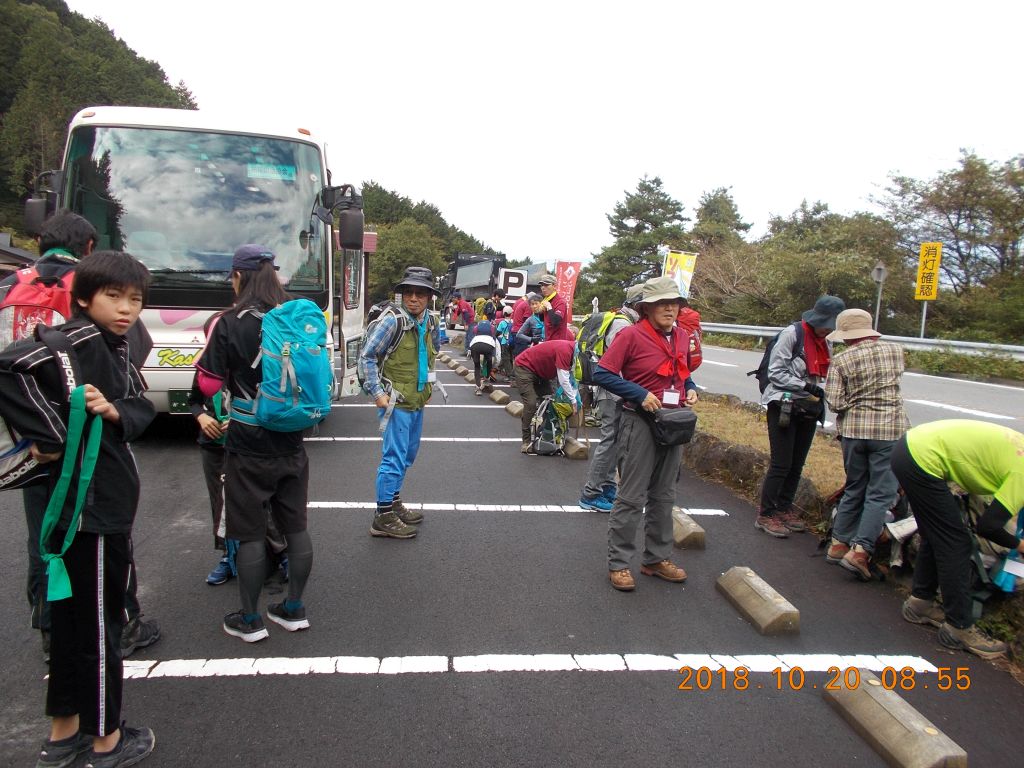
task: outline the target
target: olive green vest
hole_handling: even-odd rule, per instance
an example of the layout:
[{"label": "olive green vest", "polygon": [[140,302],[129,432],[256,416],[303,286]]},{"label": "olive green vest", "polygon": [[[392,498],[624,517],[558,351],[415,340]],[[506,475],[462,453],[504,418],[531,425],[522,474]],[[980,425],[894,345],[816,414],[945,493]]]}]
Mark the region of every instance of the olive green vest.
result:
[{"label": "olive green vest", "polygon": [[[417,348],[419,331],[415,326],[404,334],[397,348],[382,364],[382,376],[391,381],[393,388],[403,395],[402,401],[396,404],[396,407],[407,410],[417,410],[423,407],[431,395],[432,387],[431,383],[425,383],[423,391],[417,391],[419,357]],[[428,370],[433,370],[436,352],[430,332],[429,333],[429,319],[426,334]]]}]

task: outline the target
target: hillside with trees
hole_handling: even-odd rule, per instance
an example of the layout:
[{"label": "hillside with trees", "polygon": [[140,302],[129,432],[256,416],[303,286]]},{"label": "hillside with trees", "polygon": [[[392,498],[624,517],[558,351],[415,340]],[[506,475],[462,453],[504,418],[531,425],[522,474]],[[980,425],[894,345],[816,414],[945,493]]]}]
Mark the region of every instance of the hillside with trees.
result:
[{"label": "hillside with trees", "polygon": [[840,296],[850,305],[874,311],[877,287],[870,274],[879,261],[889,269],[883,292],[881,331],[894,335],[918,335],[921,304],[913,299],[920,242],[943,242],[940,297],[928,307],[928,336],[1021,344],[1024,329],[1024,155],[994,163],[964,150],[956,166],[923,180],[893,175],[879,200],[880,214],[859,212],[847,216],[830,211],[826,202],[804,203],[789,215],[772,217],[766,235],[752,242],[745,240],[748,230],[727,187],[703,194],[690,218],[683,204],[668,194],[659,178],[642,178],[607,215],[613,244],[601,250],[583,270],[576,294],[576,312],[587,311],[594,295],[604,307],[618,305],[627,286],[660,273],[657,245],[699,253],[689,301],[709,321],[778,326],[792,321],[824,292]]},{"label": "hillside with trees", "polygon": [[172,87],[158,63],[141,58],[100,21],[88,19],[70,10],[63,0],[38,0],[31,2],[0,0],[0,224],[7,226],[20,222],[21,206],[37,173],[59,167],[70,119],[83,107],[93,104],[194,108],[198,107],[184,82]]}]

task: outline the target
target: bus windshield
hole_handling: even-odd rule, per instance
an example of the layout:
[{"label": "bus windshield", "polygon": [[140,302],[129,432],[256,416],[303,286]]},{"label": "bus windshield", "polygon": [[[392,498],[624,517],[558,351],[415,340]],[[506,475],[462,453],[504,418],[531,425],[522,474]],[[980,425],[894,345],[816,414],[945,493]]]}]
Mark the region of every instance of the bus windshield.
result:
[{"label": "bus windshield", "polygon": [[258,243],[273,249],[286,290],[307,295],[326,307],[330,261],[327,227],[314,213],[318,195],[324,185],[322,158],[316,145],[280,138],[173,129],[114,126],[76,127],[70,140],[66,170],[68,208],[88,218],[99,231],[98,249],[124,250],[142,261],[152,272],[151,304],[167,306],[223,307],[231,301],[227,283],[233,251],[241,244]]}]

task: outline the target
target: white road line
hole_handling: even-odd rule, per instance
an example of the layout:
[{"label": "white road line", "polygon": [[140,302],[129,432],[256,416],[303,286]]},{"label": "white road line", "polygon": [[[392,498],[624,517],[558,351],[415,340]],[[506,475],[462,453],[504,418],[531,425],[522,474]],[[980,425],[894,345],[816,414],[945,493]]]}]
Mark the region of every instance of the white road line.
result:
[{"label": "white road line", "polygon": [[942,382],[959,383],[969,385],[981,386],[1021,392],[1024,388],[1017,386],[999,384],[948,377],[927,374],[914,372],[904,372],[904,377],[910,377],[927,378]]},{"label": "white road line", "polygon": [[[426,511],[491,512],[554,512],[585,513],[592,514],[592,510],[586,510],[577,505],[541,505],[442,503],[422,503],[404,502],[408,508]],[[376,503],[369,501],[362,502],[342,501],[311,501],[306,504],[308,509],[376,510]],[[691,516],[705,516],[728,517],[729,513],[720,509],[692,509],[682,508],[682,511]]]},{"label": "white road line", "polygon": [[1003,420],[1016,420],[1015,417],[998,414],[931,401],[914,399],[905,399],[905,402],[913,403],[952,411],[959,413],[987,418]]},{"label": "white road line", "polygon": [[303,676],[313,674],[391,675],[444,673],[668,671],[677,672],[681,667],[735,670],[743,668],[752,673],[769,674],[776,669],[786,672],[797,667],[806,672],[826,672],[833,667],[844,671],[852,667],[879,672],[888,668],[899,670],[907,666],[918,673],[934,673],[938,671],[935,665],[920,656],[847,654],[758,654],[742,655],[680,653],[676,654],[490,654],[451,657],[445,656],[367,657],[340,656],[291,658],[287,657],[213,659],[124,660],[124,679],[196,678],[217,677],[252,677],[270,675]]},{"label": "white road line", "polygon": [[716,366],[733,368],[740,367],[736,364],[732,364],[710,360],[706,358],[703,359],[703,364],[715,365]]}]

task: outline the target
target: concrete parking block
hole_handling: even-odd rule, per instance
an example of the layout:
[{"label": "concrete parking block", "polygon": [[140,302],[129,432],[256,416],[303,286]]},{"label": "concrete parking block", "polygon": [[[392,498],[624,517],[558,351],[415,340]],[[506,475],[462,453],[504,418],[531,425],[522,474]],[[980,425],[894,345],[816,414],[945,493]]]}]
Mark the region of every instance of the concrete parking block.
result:
[{"label": "concrete parking block", "polygon": [[679,507],[673,507],[673,536],[675,547],[685,549],[705,549],[705,530]]},{"label": "concrete parking block", "polygon": [[467,373],[462,377],[469,383],[475,383],[475,376],[473,372],[467,370]]},{"label": "concrete parking block", "polygon": [[502,391],[496,390],[489,393],[489,399],[499,405],[505,405],[510,402],[511,399],[509,395]]},{"label": "concrete parking block", "polygon": [[589,457],[589,445],[581,442],[571,437],[567,437],[565,442],[564,451],[565,455],[570,459],[577,460],[587,460]]},{"label": "concrete parking block", "polygon": [[797,609],[748,567],[735,566],[719,577],[716,583],[717,589],[724,594],[727,600],[763,635],[798,634],[800,626],[800,617]]},{"label": "concrete parking block", "polygon": [[899,768],[964,768],[968,765],[966,752],[894,691],[886,689],[873,673],[865,669],[860,669],[860,684],[851,689],[840,680],[834,689],[823,690],[823,696],[851,726],[889,765]]},{"label": "concrete parking block", "polygon": [[522,414],[524,407],[522,402],[514,400],[506,404],[505,409],[508,413],[516,418],[520,418]]},{"label": "concrete parking block", "polygon": [[460,376],[465,376],[470,370],[463,365],[460,365],[454,369],[456,374]]},{"label": "concrete parking block", "polygon": [[460,366],[459,362],[451,358],[447,363],[447,365],[450,369],[454,370]]},{"label": "concrete parking block", "polygon": [[451,359],[449,355],[445,353],[441,353],[438,357],[438,358],[441,362],[446,363]]}]

